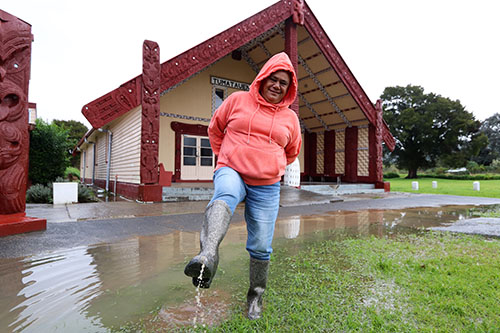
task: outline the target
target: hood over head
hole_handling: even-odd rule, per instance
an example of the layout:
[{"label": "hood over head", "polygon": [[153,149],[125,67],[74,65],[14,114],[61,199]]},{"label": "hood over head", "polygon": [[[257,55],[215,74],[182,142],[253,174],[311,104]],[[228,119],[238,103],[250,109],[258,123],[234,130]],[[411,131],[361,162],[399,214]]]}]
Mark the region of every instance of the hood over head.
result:
[{"label": "hood over head", "polygon": [[[264,65],[250,86],[250,92],[260,104],[277,106],[282,107],[288,107],[293,103],[297,95],[297,89],[298,85],[296,75],[292,64],[288,56],[284,51],[271,57]],[[284,70],[290,73],[290,84],[286,94],[280,103],[276,104],[272,104],[266,101],[260,94],[260,88],[262,81],[273,73],[280,70]]]}]

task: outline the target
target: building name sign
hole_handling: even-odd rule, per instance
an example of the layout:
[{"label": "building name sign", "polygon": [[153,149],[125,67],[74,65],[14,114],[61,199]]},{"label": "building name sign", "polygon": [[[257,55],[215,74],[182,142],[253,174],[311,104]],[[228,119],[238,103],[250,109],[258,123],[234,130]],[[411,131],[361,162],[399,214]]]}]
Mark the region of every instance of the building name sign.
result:
[{"label": "building name sign", "polygon": [[247,91],[249,91],[249,84],[231,80],[217,77],[211,76],[211,83],[212,85],[216,85]]}]

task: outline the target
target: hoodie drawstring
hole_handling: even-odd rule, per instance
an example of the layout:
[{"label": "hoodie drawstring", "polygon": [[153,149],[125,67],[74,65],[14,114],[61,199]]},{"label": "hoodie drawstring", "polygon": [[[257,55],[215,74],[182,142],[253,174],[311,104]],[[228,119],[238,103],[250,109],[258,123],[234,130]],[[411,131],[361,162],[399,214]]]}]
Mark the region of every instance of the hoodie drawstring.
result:
[{"label": "hoodie drawstring", "polygon": [[272,120],[271,127],[268,138],[269,139],[269,143],[271,143],[271,138],[274,127],[275,121],[276,111],[277,113],[276,109],[274,113],[273,111],[273,116]]},{"label": "hoodie drawstring", "polygon": [[252,115],[249,122],[249,125],[247,133],[247,144],[251,143],[250,142],[250,139],[251,127],[253,119],[260,108],[260,104],[258,104],[257,108]]},{"label": "hoodie drawstring", "polygon": [[[250,142],[251,128],[252,122],[255,116],[260,109],[260,105],[259,103],[256,109],[253,113],[250,118],[249,123],[247,134],[247,144],[251,143]],[[273,113],[273,114],[270,131],[269,132],[268,139],[269,143],[272,143],[272,135],[275,123],[275,119],[277,110],[279,108],[276,108]]]}]

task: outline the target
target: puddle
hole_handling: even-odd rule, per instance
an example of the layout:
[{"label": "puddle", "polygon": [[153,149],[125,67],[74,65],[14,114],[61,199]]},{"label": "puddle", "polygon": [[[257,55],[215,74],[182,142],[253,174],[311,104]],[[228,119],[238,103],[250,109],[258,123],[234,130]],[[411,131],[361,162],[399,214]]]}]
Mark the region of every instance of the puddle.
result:
[{"label": "puddle", "polygon": [[[201,308],[196,303],[196,290],[183,272],[184,264],[198,252],[199,234],[180,231],[166,235],[131,238],[125,241],[75,248],[44,255],[13,259],[0,259],[0,296],[0,332],[107,332],[139,323],[146,322],[151,331],[166,330],[170,327],[200,325],[211,326],[226,318],[234,304],[244,304],[244,293],[249,286],[235,285],[236,276],[248,275],[248,255],[245,250],[246,228],[244,222],[231,226],[221,246],[219,269],[210,289],[203,291],[200,298]],[[332,237],[332,230],[347,235],[384,235],[401,232],[412,232],[417,228],[425,228],[441,226],[471,217],[473,211],[481,207],[449,207],[378,211],[338,212],[312,216],[291,216],[277,221],[274,247],[298,247],[301,242],[318,240]]]}]

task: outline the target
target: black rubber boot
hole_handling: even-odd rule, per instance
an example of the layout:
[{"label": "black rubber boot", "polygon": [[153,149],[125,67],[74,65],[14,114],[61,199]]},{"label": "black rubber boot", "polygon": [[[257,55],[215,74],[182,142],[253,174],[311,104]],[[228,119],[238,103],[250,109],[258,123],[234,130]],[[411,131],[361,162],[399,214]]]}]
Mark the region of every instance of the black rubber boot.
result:
[{"label": "black rubber boot", "polygon": [[266,288],[267,281],[268,275],[269,264],[269,260],[260,260],[250,257],[250,287],[247,294],[248,318],[252,320],[261,318],[262,312],[262,297]]},{"label": "black rubber boot", "polygon": [[193,284],[197,287],[205,288],[209,288],[212,280],[215,275],[217,268],[219,259],[218,252],[218,248],[227,231],[231,217],[231,211],[228,205],[223,200],[215,200],[206,208],[200,236],[200,253],[191,260],[185,267],[184,272],[187,276],[192,277]]}]

